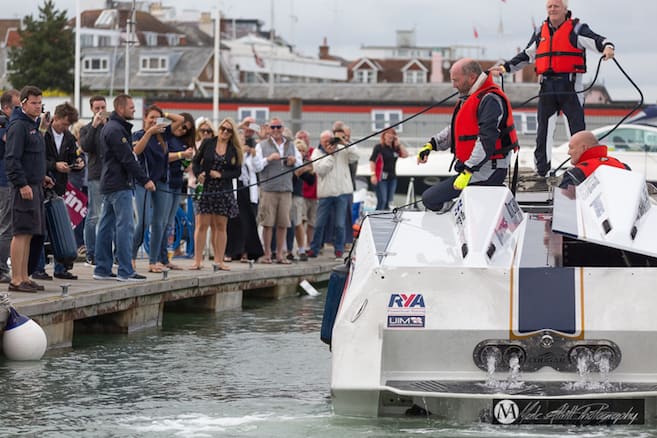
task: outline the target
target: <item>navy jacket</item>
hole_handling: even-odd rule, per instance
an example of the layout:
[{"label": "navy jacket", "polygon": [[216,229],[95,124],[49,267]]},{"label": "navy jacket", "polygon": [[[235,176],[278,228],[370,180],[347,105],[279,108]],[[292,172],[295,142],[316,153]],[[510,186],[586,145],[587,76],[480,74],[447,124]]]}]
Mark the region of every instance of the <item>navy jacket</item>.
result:
[{"label": "navy jacket", "polygon": [[116,112],[112,112],[109,120],[102,129],[101,136],[101,145],[103,152],[100,190],[101,194],[110,194],[119,191],[134,188],[135,179],[139,184],[144,185],[148,182],[148,178],[140,166],[133,152],[131,142],[131,134],[132,124],[116,114]]},{"label": "navy jacket", "polygon": [[23,112],[21,107],[16,107],[12,113],[9,124],[6,141],[5,162],[8,179],[13,186],[19,189],[27,185],[41,185],[46,175],[46,158],[44,138],[38,129],[38,118],[36,121],[30,118]]},{"label": "navy jacket", "polygon": [[100,180],[102,169],[102,152],[100,144],[100,137],[104,123],[97,126],[98,127],[93,127],[92,122],[89,123],[81,128],[80,133],[80,147],[87,155],[88,160],[87,167],[88,181]]},{"label": "navy jacket", "polygon": [[[69,175],[66,173],[62,173],[56,170],[56,162],[61,161],[66,162],[69,166],[73,165],[78,157],[76,139],[70,131],[65,130],[61,146],[58,153],[54,137],[52,131],[52,127],[45,133],[44,137],[46,148],[46,156],[47,172],[55,180],[54,190],[58,195],[63,196],[66,192],[66,187]],[[73,170],[73,172],[81,172],[78,170]]]}]

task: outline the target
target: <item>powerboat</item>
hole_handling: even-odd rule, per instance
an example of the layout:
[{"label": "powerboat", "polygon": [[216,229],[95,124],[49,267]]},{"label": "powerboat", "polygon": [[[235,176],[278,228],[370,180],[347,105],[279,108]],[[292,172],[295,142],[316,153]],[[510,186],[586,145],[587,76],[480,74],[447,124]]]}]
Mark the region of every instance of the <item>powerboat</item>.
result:
[{"label": "powerboat", "polygon": [[330,387],[334,412],[339,415],[371,417],[425,415],[464,423],[614,425],[656,424],[657,420],[657,305],[653,289],[657,271],[657,211],[642,174],[602,165],[578,187],[551,189],[540,202],[520,203],[506,187],[467,187],[448,212],[410,211],[376,212],[365,217],[347,263],[331,275],[322,329],[322,339],[331,345],[332,357]]}]

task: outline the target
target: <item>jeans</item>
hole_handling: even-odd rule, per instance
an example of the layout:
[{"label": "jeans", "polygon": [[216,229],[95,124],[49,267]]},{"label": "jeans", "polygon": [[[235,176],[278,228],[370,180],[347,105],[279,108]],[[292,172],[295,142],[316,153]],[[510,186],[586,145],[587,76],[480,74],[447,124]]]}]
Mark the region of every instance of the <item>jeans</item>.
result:
[{"label": "jeans", "polygon": [[136,221],[133,239],[132,242],[132,259],[136,259],[139,249],[143,242],[145,231],[149,228],[150,224],[152,207],[152,193],[147,191],[143,186],[135,186],[134,199],[136,214]]},{"label": "jeans", "polygon": [[376,186],[376,191],[377,201],[376,210],[390,210],[390,202],[393,200],[397,185],[397,178],[390,178],[392,179],[383,180],[379,181]]},{"label": "jeans", "polygon": [[107,276],[111,275],[113,262],[112,247],[112,236],[116,234],[116,255],[119,267],[117,273],[119,277],[131,277],[135,273],[132,267],[131,248],[134,232],[133,190],[127,189],[104,195],[103,199],[96,240],[96,265],[94,271],[94,275]]},{"label": "jeans", "polygon": [[350,193],[332,197],[320,198],[318,203],[317,220],[315,226],[315,231],[311,245],[311,250],[316,254],[318,254],[323,242],[329,216],[332,211],[334,212],[334,228],[335,232],[334,241],[334,248],[336,252],[344,252],[345,232],[345,222],[346,210],[349,200]]},{"label": "jeans", "polygon": [[182,194],[174,193],[167,193],[170,199],[170,205],[161,245],[159,253],[159,262],[165,265],[169,264],[170,261],[168,255],[168,241],[170,233],[174,233],[175,217],[181,201]]},{"label": "jeans", "polygon": [[[148,193],[152,200],[152,206],[150,230],[149,264],[157,264],[163,244],[166,252],[165,238],[167,225],[169,221],[170,212],[174,197],[170,192],[168,183],[158,182],[156,191]],[[137,244],[138,237],[135,233],[135,244]],[[133,244],[133,255],[135,246]],[[141,208],[138,202],[138,208]]]},{"label": "jeans", "polygon": [[88,200],[87,209],[87,213],[84,226],[84,242],[85,242],[87,258],[95,259],[96,230],[101,208],[102,196],[100,193],[100,180],[88,180],[87,193]]}]

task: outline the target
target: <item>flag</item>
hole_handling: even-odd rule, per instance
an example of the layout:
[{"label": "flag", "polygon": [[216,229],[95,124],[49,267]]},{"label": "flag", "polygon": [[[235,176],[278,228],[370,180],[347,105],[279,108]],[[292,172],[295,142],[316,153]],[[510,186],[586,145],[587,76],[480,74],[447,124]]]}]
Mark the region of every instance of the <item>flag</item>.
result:
[{"label": "flag", "polygon": [[479,38],[479,35],[477,30],[475,26],[473,26],[473,30],[474,38],[477,39]]},{"label": "flag", "polygon": [[261,57],[259,57],[259,56],[255,50],[255,48],[256,47],[252,46],[252,50],[254,57],[255,62],[258,67],[263,68],[265,67],[265,64]]}]

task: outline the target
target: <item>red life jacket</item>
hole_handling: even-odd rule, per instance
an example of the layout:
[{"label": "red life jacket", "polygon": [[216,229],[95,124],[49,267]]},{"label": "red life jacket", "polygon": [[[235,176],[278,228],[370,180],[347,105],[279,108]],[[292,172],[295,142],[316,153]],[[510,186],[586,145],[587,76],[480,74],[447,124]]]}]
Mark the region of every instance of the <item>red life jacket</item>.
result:
[{"label": "red life jacket", "polygon": [[514,150],[518,148],[518,139],[514,124],[512,112],[510,103],[498,85],[493,82],[491,77],[489,76],[479,89],[465,100],[457,111],[453,121],[452,134],[455,157],[464,164],[469,159],[479,136],[478,109],[481,101],[484,96],[489,93],[494,93],[501,97],[506,106],[507,118],[499,136],[495,144],[495,153],[489,158],[494,159],[499,159],[504,158],[509,151]]},{"label": "red life jacket", "polygon": [[572,44],[570,37],[578,20],[576,19],[567,19],[563,24],[556,29],[551,36],[549,26],[547,19],[542,26],[540,39],[536,50],[535,61],[535,70],[537,74],[556,73],[582,73],[586,72],[586,63],[584,50],[578,48]]},{"label": "red life jacket", "polygon": [[607,146],[603,145],[599,145],[587,149],[581,156],[579,162],[574,166],[584,173],[585,178],[592,174],[600,165],[607,165],[623,169],[627,169],[624,163],[615,158],[607,156]]}]

